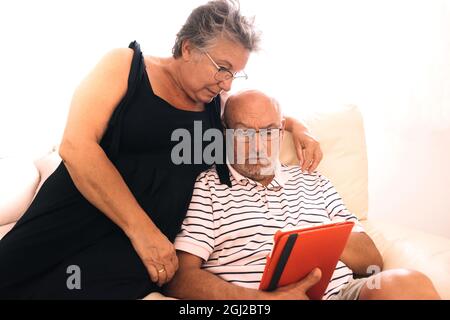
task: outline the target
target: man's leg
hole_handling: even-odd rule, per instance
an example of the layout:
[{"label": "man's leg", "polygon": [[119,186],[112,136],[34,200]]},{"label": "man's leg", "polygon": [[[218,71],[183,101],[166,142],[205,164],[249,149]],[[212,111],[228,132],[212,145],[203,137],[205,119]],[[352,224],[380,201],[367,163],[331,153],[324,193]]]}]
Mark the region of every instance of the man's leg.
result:
[{"label": "man's leg", "polygon": [[358,298],[361,300],[434,300],[441,299],[430,279],[425,275],[417,271],[405,269],[394,269],[381,272],[368,278],[367,282],[362,288]]}]

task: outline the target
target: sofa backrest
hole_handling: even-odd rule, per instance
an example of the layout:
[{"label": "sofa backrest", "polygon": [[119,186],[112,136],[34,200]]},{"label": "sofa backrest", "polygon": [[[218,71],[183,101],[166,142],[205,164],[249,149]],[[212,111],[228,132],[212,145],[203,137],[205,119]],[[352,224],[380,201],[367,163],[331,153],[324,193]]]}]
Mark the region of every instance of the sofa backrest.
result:
[{"label": "sofa backrest", "polygon": [[[361,220],[367,219],[368,203],[368,170],[367,153],[362,115],[357,107],[353,105],[347,105],[334,110],[321,113],[317,113],[304,119],[311,132],[320,142],[324,157],[317,170],[332,182],[343,199],[348,209],[353,213]],[[280,159],[283,164],[299,164],[295,151],[291,135],[287,133],[283,142]]]},{"label": "sofa backrest", "polygon": [[[331,112],[317,113],[304,120],[312,133],[320,142],[324,154],[324,158],[319,166],[318,171],[331,180],[343,199],[348,209],[362,220],[366,218],[368,207],[368,179],[367,156],[363,123],[361,114],[356,106],[345,106]],[[0,195],[0,227],[17,221],[32,201],[36,191],[50,174],[55,170],[61,160],[55,151],[34,162],[21,159],[2,159],[0,163]],[[298,164],[297,158],[290,134],[286,133],[281,152],[281,162],[287,164]]]},{"label": "sofa backrest", "polygon": [[38,170],[35,166],[32,161],[18,157],[12,157],[0,159],[0,227],[17,221],[30,204],[40,180],[40,174]]}]

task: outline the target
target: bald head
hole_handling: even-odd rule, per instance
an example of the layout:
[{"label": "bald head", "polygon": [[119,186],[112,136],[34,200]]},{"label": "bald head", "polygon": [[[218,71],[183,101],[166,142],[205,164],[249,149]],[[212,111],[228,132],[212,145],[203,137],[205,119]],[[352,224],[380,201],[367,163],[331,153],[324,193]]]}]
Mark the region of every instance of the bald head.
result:
[{"label": "bald head", "polygon": [[278,102],[273,98],[257,90],[245,90],[230,96],[226,102],[224,114],[224,121],[228,128],[234,129],[239,128],[250,128],[255,129],[281,127],[282,123],[282,117],[280,108]]},{"label": "bald head", "polygon": [[[275,169],[279,163],[278,159],[282,138],[282,131],[278,130],[284,126],[280,108],[276,100],[257,90],[242,91],[229,97],[225,106],[224,121],[227,128],[226,132],[227,138],[233,138],[231,145],[227,139],[227,147],[233,146],[234,157],[227,157],[232,161],[231,165],[236,171],[242,175],[266,185],[271,181],[274,175]],[[248,134],[249,132],[260,133],[254,135]],[[232,131],[232,135],[228,134]]]}]

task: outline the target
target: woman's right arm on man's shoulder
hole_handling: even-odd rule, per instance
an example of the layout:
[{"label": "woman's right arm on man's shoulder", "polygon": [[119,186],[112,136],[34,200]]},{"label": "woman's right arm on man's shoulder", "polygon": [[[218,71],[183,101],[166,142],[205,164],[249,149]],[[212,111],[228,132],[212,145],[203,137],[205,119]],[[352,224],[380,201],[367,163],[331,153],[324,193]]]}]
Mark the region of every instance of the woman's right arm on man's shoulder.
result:
[{"label": "woman's right arm on man's shoulder", "polygon": [[[75,185],[84,197],[113,221],[127,234],[150,273],[152,280],[162,284],[172,277],[177,266],[175,252],[169,241],[159,231],[140,206],[116,168],[108,158],[99,144],[106,130],[109,120],[115,109],[127,91],[129,72],[133,55],[133,50],[128,48],[122,48],[109,51],[79,85],[72,98],[70,109],[65,129],[59,150],[60,155]],[[158,270],[162,264],[167,270],[167,279],[158,278]],[[153,240],[146,240],[151,236]]]}]

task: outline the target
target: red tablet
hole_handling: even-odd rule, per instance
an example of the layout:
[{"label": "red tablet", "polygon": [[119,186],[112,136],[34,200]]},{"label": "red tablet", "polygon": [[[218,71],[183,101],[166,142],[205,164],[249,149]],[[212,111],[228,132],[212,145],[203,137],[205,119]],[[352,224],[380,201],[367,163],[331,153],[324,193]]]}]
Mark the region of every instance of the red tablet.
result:
[{"label": "red tablet", "polygon": [[322,274],[321,280],[307,291],[308,297],[313,300],[318,300],[322,299],[339,259],[344,249],[354,224],[353,222],[339,222],[335,223],[304,228],[294,229],[288,231],[284,230],[277,231],[274,237],[274,246],[271,253],[267,258],[267,261],[260,285],[259,290],[271,291],[279,287],[298,282],[308,275],[313,269],[317,267],[321,270]]}]

